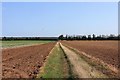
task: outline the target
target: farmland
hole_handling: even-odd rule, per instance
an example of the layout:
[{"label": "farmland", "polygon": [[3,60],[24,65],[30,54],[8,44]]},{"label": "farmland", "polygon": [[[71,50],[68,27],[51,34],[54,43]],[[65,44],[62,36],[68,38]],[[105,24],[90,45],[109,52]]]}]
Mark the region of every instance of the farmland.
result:
[{"label": "farmland", "polygon": [[51,42],[53,41],[47,40],[48,41],[40,40],[41,41],[35,40],[10,40],[12,41],[9,40],[7,41],[2,41],[2,48],[8,48],[12,47],[25,46],[33,45],[38,44],[42,44]]},{"label": "farmland", "polygon": [[[115,67],[116,69],[118,65],[118,57],[117,59],[118,53],[118,41],[89,41],[85,40],[87,41],[57,41],[59,42],[51,41],[22,41],[18,41],[18,43],[13,41],[13,42],[7,41],[14,44],[13,46],[12,45],[10,47],[5,41],[6,44],[9,48],[4,49],[3,47],[2,52],[2,67],[3,74],[2,72],[3,78],[42,78],[71,78],[69,77],[76,78],[103,78],[112,77],[107,74],[101,71],[96,68],[93,67],[96,67],[89,64],[91,60],[85,60],[82,55],[81,57],[81,52],[82,52],[86,53],[88,55],[92,56],[101,60],[105,63],[106,63]],[[13,47],[14,46],[19,46],[19,43],[21,47]],[[28,46],[26,46],[22,47],[24,44]],[[106,70],[102,68],[103,71]],[[109,72],[106,69],[107,73]],[[81,51],[80,52],[76,52],[79,51]]]},{"label": "farmland", "polygon": [[42,65],[44,61],[53,47],[54,47],[55,43],[56,42],[53,42],[51,43],[38,45],[32,46],[21,47],[17,48],[6,49],[4,50],[3,48],[2,53],[2,58],[3,56],[2,62],[3,78],[32,78],[36,76],[36,75],[39,71],[39,69]]},{"label": "farmland", "polygon": [[96,57],[99,58],[109,64],[111,64],[117,67],[118,65],[118,57],[117,59],[118,55],[118,41],[63,41],[62,43],[66,44],[70,46],[79,50],[80,51],[82,51],[88,54]]},{"label": "farmland", "polygon": [[119,16],[120,12],[120,2],[114,0],[109,2],[105,0],[101,1],[94,0],[96,1],[84,0],[85,1],[77,0],[64,0],[66,1],[58,0],[52,1],[48,0],[44,1],[44,0],[16,0],[1,0],[1,6],[0,10],[2,11],[1,19],[0,44],[0,79],[5,80],[45,80],[49,79],[54,80],[54,79],[67,80],[100,80],[119,80],[120,76],[120,55],[119,51],[120,33],[120,28],[117,27],[120,26]]},{"label": "farmland", "polygon": [[118,59],[118,41],[62,41],[63,44],[69,46],[73,48],[71,49],[75,49],[79,51],[79,53],[79,55],[81,51],[81,53],[85,53],[85,56],[88,55],[86,56],[90,58],[89,55],[93,57],[95,58],[93,59],[98,58],[95,60],[101,61],[99,62],[103,61],[101,62],[106,64],[104,65],[109,64],[107,65],[112,66],[112,68],[110,67],[114,72],[117,72],[118,64],[119,64]]}]

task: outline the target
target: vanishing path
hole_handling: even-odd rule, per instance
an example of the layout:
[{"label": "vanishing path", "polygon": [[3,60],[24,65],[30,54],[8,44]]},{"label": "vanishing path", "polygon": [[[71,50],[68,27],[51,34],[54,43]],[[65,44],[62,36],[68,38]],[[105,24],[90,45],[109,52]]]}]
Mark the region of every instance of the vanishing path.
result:
[{"label": "vanishing path", "polygon": [[49,78],[47,79],[52,78],[54,79],[55,77],[55,79],[60,78],[69,78],[70,77],[69,70],[69,66],[66,59],[63,51],[60,46],[59,42],[58,41],[47,57],[43,65],[40,69],[40,71],[38,75],[37,74],[37,78]]},{"label": "vanishing path", "polygon": [[68,58],[69,62],[70,61],[73,74],[78,75],[75,77],[82,78],[106,78],[107,76],[102,73],[98,71],[87,63],[85,60],[80,57],[81,56],[77,54],[73,51],[64,46],[60,43],[60,44]]}]

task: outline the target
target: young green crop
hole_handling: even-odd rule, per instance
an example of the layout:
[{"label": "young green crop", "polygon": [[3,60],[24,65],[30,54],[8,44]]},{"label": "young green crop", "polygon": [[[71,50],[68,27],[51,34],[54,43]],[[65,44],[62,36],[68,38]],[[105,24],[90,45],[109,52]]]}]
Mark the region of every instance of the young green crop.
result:
[{"label": "young green crop", "polygon": [[33,40],[14,40],[12,41],[2,41],[2,48],[6,48],[19,46],[23,46],[30,45],[39,44],[43,44],[48,43],[53,41],[47,41],[41,40],[43,41]]}]

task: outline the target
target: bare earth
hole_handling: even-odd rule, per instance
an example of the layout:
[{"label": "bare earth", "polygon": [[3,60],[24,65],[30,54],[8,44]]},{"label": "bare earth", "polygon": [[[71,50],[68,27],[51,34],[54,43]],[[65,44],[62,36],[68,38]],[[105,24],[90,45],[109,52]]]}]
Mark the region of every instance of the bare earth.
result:
[{"label": "bare earth", "polygon": [[54,47],[55,43],[56,42],[54,42],[50,43],[44,44],[32,46],[21,47],[8,49],[3,49],[2,52],[2,74],[3,78],[32,78],[36,77],[36,76],[39,72],[39,68],[43,65],[44,61],[53,47]]},{"label": "bare earth", "polygon": [[78,76],[75,77],[80,78],[107,78],[107,76],[100,72],[96,70],[96,69],[92,67],[85,61],[77,54],[66,47],[61,44],[61,48],[62,47],[70,62],[72,66],[73,73]]},{"label": "bare earth", "polygon": [[80,51],[87,53],[87,54],[92,56],[98,58],[108,64],[117,68],[119,63],[118,56],[118,41],[62,41],[62,43],[74,48]]}]

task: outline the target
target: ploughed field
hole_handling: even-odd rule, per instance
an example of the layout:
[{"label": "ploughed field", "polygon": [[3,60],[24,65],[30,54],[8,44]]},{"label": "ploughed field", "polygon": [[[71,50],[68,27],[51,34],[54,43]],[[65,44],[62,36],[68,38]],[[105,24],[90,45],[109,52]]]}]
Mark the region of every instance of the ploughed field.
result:
[{"label": "ploughed field", "polygon": [[44,61],[50,52],[52,48],[53,48],[56,43],[57,42],[52,42],[50,43],[49,43],[38,45],[31,46],[21,47],[14,48],[2,49],[2,74],[3,78],[32,78],[36,77],[36,76],[39,72],[39,68],[43,65]]},{"label": "ploughed field", "polygon": [[62,43],[74,48],[80,51],[82,51],[88,54],[89,55],[93,56],[102,60],[106,63],[110,64],[116,67],[118,66],[118,41],[62,41]]}]

